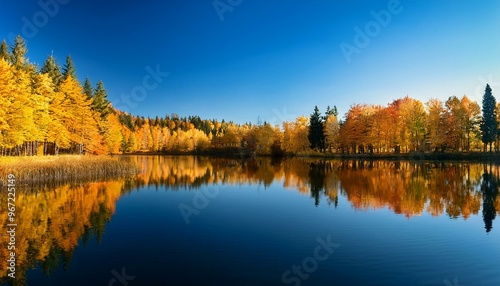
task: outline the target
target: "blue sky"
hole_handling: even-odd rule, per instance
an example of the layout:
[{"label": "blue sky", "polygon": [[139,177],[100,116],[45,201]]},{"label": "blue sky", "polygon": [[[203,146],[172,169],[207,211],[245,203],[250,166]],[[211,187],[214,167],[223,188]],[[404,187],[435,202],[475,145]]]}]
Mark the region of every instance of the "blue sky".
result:
[{"label": "blue sky", "polygon": [[[9,40],[14,35],[21,34],[27,39],[29,61],[41,64],[52,52],[60,64],[64,64],[66,55],[71,54],[76,65],[78,77],[82,82],[87,75],[94,84],[102,79],[114,105],[135,115],[152,116],[176,113],[181,116],[198,115],[202,117],[254,123],[260,118],[275,123],[311,113],[316,104],[323,112],[327,105],[336,105],[342,117],[352,103],[386,104],[406,95],[425,101],[432,97],[445,100],[452,95],[461,96],[465,94],[475,100],[480,100],[487,81],[492,86],[494,95],[500,94],[500,1],[427,0],[381,1],[276,1],[246,0],[106,1],[50,0],[30,1],[0,0],[0,36]],[[346,57],[340,45],[349,45],[357,51]],[[158,83],[150,73],[151,69],[160,71]],[[383,15],[378,21],[375,14]]]}]

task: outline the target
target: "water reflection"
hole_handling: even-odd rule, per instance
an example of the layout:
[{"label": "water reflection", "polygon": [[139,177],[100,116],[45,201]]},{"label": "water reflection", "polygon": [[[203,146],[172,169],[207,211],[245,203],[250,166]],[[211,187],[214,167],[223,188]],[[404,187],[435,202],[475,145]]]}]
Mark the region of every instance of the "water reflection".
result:
[{"label": "water reflection", "polygon": [[484,166],[484,172],[482,176],[481,191],[483,197],[482,212],[483,218],[485,225],[486,232],[490,232],[493,227],[493,221],[495,218],[497,210],[500,211],[497,197],[498,193],[498,182],[499,178],[498,173],[498,168],[495,168],[496,176],[492,170],[491,164],[488,171],[488,166]]},{"label": "water reflection", "polygon": [[362,210],[388,208],[397,214],[402,214],[409,218],[427,212],[435,217],[444,213],[451,218],[461,217],[466,219],[482,210],[487,232],[491,229],[491,223],[499,209],[500,201],[497,197],[500,166],[490,164],[445,162],[433,163],[423,163],[388,161],[341,160],[285,159],[281,161],[273,161],[267,158],[258,158],[253,160],[215,159],[200,157],[128,157],[144,170],[137,180],[138,185],[168,186],[175,189],[180,187],[195,188],[210,184],[260,184],[267,186],[274,182],[280,182],[284,188],[297,191],[312,197],[316,206],[323,198],[329,203],[338,204],[338,195],[345,196],[353,208]]},{"label": "water reflection", "polygon": [[[115,212],[116,203],[122,195],[143,186],[153,186],[158,189],[178,190],[183,188],[195,189],[212,184],[241,185],[245,184],[270,186],[273,182],[285,188],[311,197],[314,204],[318,205],[323,201],[337,208],[339,196],[346,197],[352,208],[363,210],[386,208],[409,218],[426,212],[434,216],[445,214],[451,218],[467,218],[482,212],[486,232],[492,231],[494,219],[500,210],[500,200],[498,196],[499,176],[500,168],[495,165],[472,163],[427,163],[419,164],[408,162],[380,161],[336,161],[305,159],[272,160],[268,158],[245,160],[197,157],[127,156],[122,159],[134,162],[142,171],[136,178],[132,179],[61,186],[36,192],[19,192],[16,200],[17,210],[16,218],[18,226],[16,234],[17,270],[15,284],[25,285],[25,274],[27,269],[39,266],[49,275],[61,265],[66,267],[70,264],[74,249],[80,242],[84,246],[94,239],[98,242],[102,239],[107,223]],[[2,234],[0,252],[0,276],[4,278],[7,274],[7,236]],[[6,204],[0,204],[0,216],[4,223],[7,219]],[[3,202],[7,200],[4,192],[0,195]]]},{"label": "water reflection", "polygon": [[[50,190],[42,190],[36,193],[17,191],[16,206],[16,276],[13,285],[26,285],[26,270],[40,265],[46,274],[50,274],[62,264],[66,268],[70,264],[73,252],[81,238],[84,245],[94,238],[98,241],[102,239],[106,224],[114,213],[117,200],[121,196],[125,181],[116,181],[112,182],[90,183],[78,185],[63,185]],[[8,274],[7,265],[8,252],[7,245],[9,237],[2,234],[0,252],[0,276],[4,277]],[[0,208],[0,216],[3,222],[7,222],[7,215],[6,204],[2,204]],[[4,194],[2,194],[2,202],[6,201]],[[6,233],[5,226],[2,233]]]}]

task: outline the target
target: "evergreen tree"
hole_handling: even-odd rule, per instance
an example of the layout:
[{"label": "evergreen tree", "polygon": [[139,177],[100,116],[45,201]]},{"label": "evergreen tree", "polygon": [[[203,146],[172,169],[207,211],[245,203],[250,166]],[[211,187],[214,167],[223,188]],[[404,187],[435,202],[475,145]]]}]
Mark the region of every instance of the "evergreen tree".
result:
[{"label": "evergreen tree", "polygon": [[61,69],[59,65],[56,62],[55,58],[51,54],[45,61],[40,71],[41,73],[45,73],[49,75],[52,80],[53,83],[57,86],[60,82],[62,78]]},{"label": "evergreen tree", "polygon": [[77,79],[76,74],[76,70],[72,59],[70,55],[68,55],[66,59],[66,62],[63,69],[63,74],[62,72],[63,79],[65,79],[69,76],[73,77],[75,80]]},{"label": "evergreen tree", "polygon": [[27,48],[24,39],[19,35],[15,38],[15,42],[12,48],[12,62],[14,66],[18,68],[21,67],[25,67],[27,61],[25,57],[25,56],[27,52]]},{"label": "evergreen tree", "polygon": [[330,106],[327,106],[326,112],[325,114],[325,118],[328,118],[328,116],[333,115],[334,115],[336,118],[338,114],[337,107],[335,106],[332,108],[330,108]]},{"label": "evergreen tree", "polygon": [[308,137],[310,145],[312,149],[317,148],[322,151],[325,147],[325,140],[323,122],[324,122],[320,112],[317,106],[315,106],[314,111],[314,112],[310,117],[310,125]]},{"label": "evergreen tree", "polygon": [[2,58],[9,62],[11,61],[11,57],[8,50],[8,46],[5,40],[3,40],[0,45],[0,58]]},{"label": "evergreen tree", "polygon": [[483,117],[480,126],[482,137],[482,141],[485,145],[485,151],[488,144],[490,145],[490,153],[492,149],[492,143],[495,139],[498,127],[498,123],[496,119],[496,100],[492,94],[492,90],[487,83],[485,91],[482,102],[482,115]]},{"label": "evergreen tree", "polygon": [[84,93],[87,97],[87,99],[91,99],[92,98],[94,94],[93,93],[94,91],[90,81],[88,77],[87,77],[84,83],[83,87]]},{"label": "evergreen tree", "polygon": [[94,95],[92,105],[94,110],[100,113],[101,117],[101,118],[105,118],[106,116],[112,112],[112,110],[110,106],[110,103],[107,98],[107,93],[105,89],[102,81],[99,81],[97,84]]}]

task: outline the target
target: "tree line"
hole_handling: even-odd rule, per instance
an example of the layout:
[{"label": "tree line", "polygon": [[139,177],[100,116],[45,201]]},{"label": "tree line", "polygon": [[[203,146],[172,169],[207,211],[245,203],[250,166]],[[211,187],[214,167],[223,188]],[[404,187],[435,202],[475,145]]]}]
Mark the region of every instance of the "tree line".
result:
[{"label": "tree line", "polygon": [[74,64],[70,55],[66,59],[65,65],[61,68],[52,55],[48,57],[40,69],[26,59],[27,48],[23,39],[19,35],[10,49],[4,39],[0,45],[0,155],[26,155],[72,153],[81,153],[88,151],[99,153],[105,153],[118,152],[122,138],[121,125],[111,105],[107,99],[107,93],[101,80],[94,88],[87,77],[83,85],[78,81]]},{"label": "tree line", "polygon": [[272,125],[267,122],[255,124],[250,123],[240,124],[212,119],[203,119],[198,116],[180,117],[176,114],[152,118],[132,115],[114,108],[107,98],[107,92],[101,80],[94,86],[88,77],[81,84],[76,75],[76,69],[71,56],[67,56],[65,63],[62,68],[51,54],[40,68],[26,59],[27,47],[22,37],[18,36],[9,48],[5,40],[0,45],[0,155],[51,155],[63,153],[81,154],[86,153],[102,154],[139,152],[200,153],[210,152],[265,155],[308,154],[313,152],[353,154],[358,153],[443,152],[449,151],[466,152],[500,148],[498,122],[499,107],[489,85],[486,86],[481,108],[478,103],[465,96],[459,98],[452,96],[444,102],[434,98],[424,103],[408,96],[397,99],[385,106],[362,104],[352,105],[343,118],[339,121],[337,108],[328,106],[323,116],[316,105],[311,116],[299,116],[293,121],[286,121],[279,125]]},{"label": "tree line", "polygon": [[334,147],[338,152],[347,153],[430,152],[443,152],[447,151],[458,152],[465,152],[482,150],[486,151],[488,145],[491,152],[494,143],[495,151],[499,150],[500,133],[498,127],[500,106],[495,102],[490,85],[486,86],[481,108],[477,102],[471,100],[466,96],[461,97],[451,96],[444,102],[432,97],[425,103],[407,96],[393,101],[386,106],[361,104],[352,105],[342,120],[337,122],[335,118],[321,117],[316,107],[310,118],[309,138],[312,146],[321,151]]}]

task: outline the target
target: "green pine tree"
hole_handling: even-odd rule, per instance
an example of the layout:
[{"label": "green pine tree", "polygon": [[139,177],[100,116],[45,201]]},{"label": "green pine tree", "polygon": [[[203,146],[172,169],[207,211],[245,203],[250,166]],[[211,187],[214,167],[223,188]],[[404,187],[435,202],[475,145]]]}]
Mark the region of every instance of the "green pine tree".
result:
[{"label": "green pine tree", "polygon": [[88,77],[85,80],[83,87],[84,94],[87,96],[87,99],[91,99],[92,98],[94,94],[93,93],[94,91],[90,81]]},{"label": "green pine tree", "polygon": [[8,46],[5,40],[3,40],[0,45],[0,58],[2,58],[9,62],[11,61],[11,56],[8,50]]},{"label": "green pine tree", "polygon": [[102,81],[98,81],[94,94],[93,99],[93,109],[100,113],[102,118],[104,118],[113,111],[112,110],[110,104],[110,103],[107,98],[107,93],[105,89]]},{"label": "green pine tree", "polygon": [[323,151],[325,147],[325,140],[324,131],[323,125],[324,121],[321,115],[317,106],[315,106],[313,115],[311,113],[308,138],[310,143],[310,147],[313,149],[317,148],[321,151]]},{"label": "green pine tree", "polygon": [[13,46],[12,47],[12,62],[14,66],[23,68],[26,67],[27,61],[26,57],[25,56],[27,52],[27,48],[24,39],[19,35],[15,38],[15,42]]},{"label": "green pine tree", "polygon": [[328,104],[324,117],[323,115],[323,118],[325,122],[329,116],[332,115],[337,116],[338,114],[337,108],[335,105],[332,109]]},{"label": "green pine tree", "polygon": [[64,66],[62,75],[63,79],[65,79],[69,76],[70,76],[76,80],[77,80],[76,74],[76,70],[72,59],[70,55],[68,55],[66,59],[66,62]]},{"label": "green pine tree", "polygon": [[480,128],[482,137],[481,139],[485,146],[485,151],[488,144],[490,145],[490,153],[492,149],[492,144],[495,139],[497,132],[498,127],[498,123],[496,119],[496,102],[495,98],[492,94],[492,90],[487,83],[485,91],[482,102],[482,120],[480,124]]},{"label": "green pine tree", "polygon": [[60,66],[57,64],[55,58],[51,54],[45,61],[40,71],[41,73],[45,73],[49,75],[56,86],[58,86],[60,82],[62,77],[61,70]]}]

